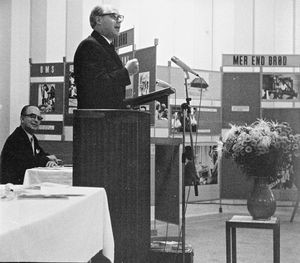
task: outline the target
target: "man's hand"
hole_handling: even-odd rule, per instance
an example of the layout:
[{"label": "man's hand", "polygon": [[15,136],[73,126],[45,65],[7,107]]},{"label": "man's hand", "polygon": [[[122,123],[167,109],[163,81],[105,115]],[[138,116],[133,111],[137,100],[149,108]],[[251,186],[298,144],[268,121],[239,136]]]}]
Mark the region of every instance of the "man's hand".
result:
[{"label": "man's hand", "polygon": [[54,167],[58,166],[56,162],[52,161],[48,161],[46,165],[46,167]]},{"label": "man's hand", "polygon": [[57,158],[55,155],[48,155],[47,158],[51,161],[57,164],[58,165],[62,163],[62,160]]},{"label": "man's hand", "polygon": [[139,63],[137,59],[133,59],[128,61],[127,62],[125,66],[125,67],[127,70],[129,74],[129,75],[133,75],[139,72]]}]

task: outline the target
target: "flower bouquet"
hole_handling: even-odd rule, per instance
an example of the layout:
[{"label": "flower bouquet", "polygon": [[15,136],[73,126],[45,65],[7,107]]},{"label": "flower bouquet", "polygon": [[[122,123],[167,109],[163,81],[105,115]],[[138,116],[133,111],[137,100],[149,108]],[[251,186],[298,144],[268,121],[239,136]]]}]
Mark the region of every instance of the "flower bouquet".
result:
[{"label": "flower bouquet", "polygon": [[222,148],[225,156],[233,159],[233,160],[245,174],[254,178],[254,187],[247,200],[247,207],[250,214],[255,220],[268,220],[275,213],[276,207],[276,200],[271,189],[273,187],[282,184],[283,178],[285,179],[284,183],[289,187],[293,186],[294,174],[294,161],[296,156],[299,155],[300,135],[295,135],[292,130],[289,124],[285,122],[279,123],[260,119],[250,125],[239,126],[233,125],[227,134]]},{"label": "flower bouquet", "polygon": [[225,157],[234,159],[234,161],[246,175],[260,177],[266,177],[269,183],[273,183],[275,185],[282,182],[283,178],[287,187],[291,187],[294,178],[293,163],[296,156],[299,156],[300,146],[300,134],[294,134],[289,124],[285,122],[281,123],[259,119],[250,125],[239,126],[231,125],[231,128],[227,134],[223,143],[223,153]]}]

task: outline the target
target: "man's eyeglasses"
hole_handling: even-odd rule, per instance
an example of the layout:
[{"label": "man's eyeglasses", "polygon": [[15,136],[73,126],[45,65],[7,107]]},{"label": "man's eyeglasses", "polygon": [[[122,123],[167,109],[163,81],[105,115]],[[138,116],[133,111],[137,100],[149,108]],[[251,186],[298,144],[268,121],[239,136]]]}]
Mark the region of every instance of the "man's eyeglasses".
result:
[{"label": "man's eyeglasses", "polygon": [[105,14],[101,14],[100,16],[104,16],[108,15],[112,18],[117,22],[119,23],[123,22],[124,18],[124,17],[125,16],[114,13],[103,13]]},{"label": "man's eyeglasses", "polygon": [[22,115],[28,117],[32,119],[36,119],[36,118],[40,121],[44,120],[42,119],[44,118],[40,116],[32,113],[33,114],[26,114]]}]

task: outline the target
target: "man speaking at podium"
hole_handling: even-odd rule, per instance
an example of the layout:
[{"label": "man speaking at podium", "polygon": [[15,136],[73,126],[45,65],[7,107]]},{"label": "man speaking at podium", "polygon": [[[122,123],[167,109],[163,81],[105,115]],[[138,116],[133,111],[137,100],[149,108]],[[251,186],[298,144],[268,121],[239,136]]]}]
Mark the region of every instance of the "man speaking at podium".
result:
[{"label": "man speaking at podium", "polygon": [[97,6],[91,11],[90,18],[90,24],[93,29],[92,34],[80,43],[75,53],[74,60],[74,68],[75,82],[77,89],[78,109],[122,109],[126,106],[123,101],[125,98],[125,87],[130,84],[130,75],[136,74],[139,70],[138,59],[129,60],[124,67],[112,43],[114,38],[118,36],[120,31],[120,25],[125,17],[119,14],[118,10],[109,5],[102,6]]}]

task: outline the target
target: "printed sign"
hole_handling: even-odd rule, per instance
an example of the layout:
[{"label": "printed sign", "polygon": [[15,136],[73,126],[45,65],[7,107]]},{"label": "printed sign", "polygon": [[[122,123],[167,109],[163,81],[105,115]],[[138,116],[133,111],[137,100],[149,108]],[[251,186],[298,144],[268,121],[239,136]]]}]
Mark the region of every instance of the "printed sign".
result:
[{"label": "printed sign", "polygon": [[38,63],[36,64],[31,64],[30,67],[30,76],[33,77],[50,77],[63,76],[64,74],[64,63]]},{"label": "printed sign", "polygon": [[222,66],[246,67],[262,66],[263,67],[299,67],[300,63],[300,55],[263,55],[231,54],[224,54],[222,57]]},{"label": "printed sign", "polygon": [[119,38],[115,38],[113,43],[116,49],[117,49],[132,45],[133,47],[134,43],[134,28],[127,30],[120,33],[118,37]]},{"label": "printed sign", "polygon": [[42,121],[40,125],[38,131],[37,129],[36,134],[46,134],[57,135],[61,135],[63,132],[63,122],[51,121]]}]

